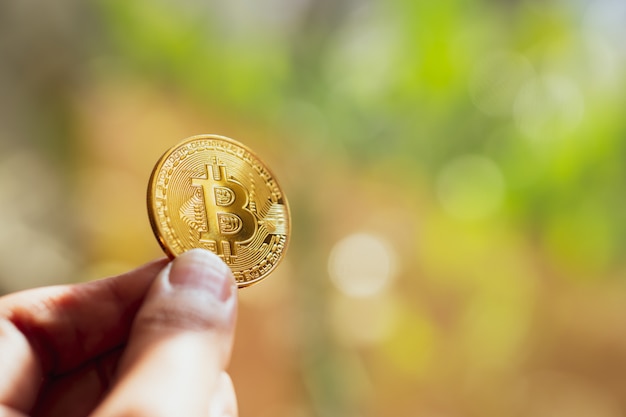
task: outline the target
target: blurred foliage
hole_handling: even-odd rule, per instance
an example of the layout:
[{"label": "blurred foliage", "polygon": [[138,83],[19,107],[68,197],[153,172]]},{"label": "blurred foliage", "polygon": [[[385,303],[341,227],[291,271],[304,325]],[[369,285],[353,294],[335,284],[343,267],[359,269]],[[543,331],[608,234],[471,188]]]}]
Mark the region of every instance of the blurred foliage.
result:
[{"label": "blurred foliage", "polygon": [[[602,48],[621,48],[618,38],[602,39],[583,24],[590,5],[586,3],[468,2],[450,0],[436,3],[405,1],[379,2],[268,2],[252,6],[239,2],[225,3],[104,1],[98,6],[118,61],[142,75],[185,89],[194,100],[226,106],[252,120],[288,129],[287,140],[312,142],[342,156],[358,170],[385,169],[389,159],[400,165],[388,174],[396,182],[412,183],[425,170],[433,176],[453,157],[470,153],[488,155],[502,169],[507,185],[507,213],[538,235],[541,245],[555,246],[576,258],[589,254],[591,272],[619,261],[625,224],[620,213],[624,125],[620,110],[624,104],[623,49],[599,63]],[[515,125],[515,87],[534,76],[538,79],[538,100],[547,100],[545,109],[538,102],[536,111],[549,113],[543,117],[522,114],[517,123],[530,123],[530,139]],[[475,73],[497,84],[477,86],[478,101],[497,101],[494,115],[477,110],[467,89]],[[500,52],[529,66],[529,74],[518,75],[518,67],[480,68]],[[582,100],[584,116],[568,114],[567,100],[570,87],[573,100]],[[551,83],[563,81],[564,92]],[[533,95],[528,106],[535,106]]]}]

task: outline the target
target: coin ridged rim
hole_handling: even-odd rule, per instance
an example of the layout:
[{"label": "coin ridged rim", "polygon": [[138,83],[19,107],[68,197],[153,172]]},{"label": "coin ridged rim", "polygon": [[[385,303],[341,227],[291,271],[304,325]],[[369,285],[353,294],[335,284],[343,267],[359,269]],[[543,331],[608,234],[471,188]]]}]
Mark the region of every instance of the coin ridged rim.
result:
[{"label": "coin ridged rim", "polygon": [[[258,157],[257,153],[247,146],[238,141],[225,136],[214,134],[199,134],[184,139],[180,142],[170,148],[159,158],[152,171],[149,179],[147,193],[147,208],[150,224],[153,232],[160,246],[170,260],[179,256],[171,250],[164,238],[157,220],[157,216],[155,206],[155,191],[157,175],[161,170],[168,157],[178,149],[193,141],[206,139],[219,140],[232,144],[241,148],[248,152],[256,159],[278,184],[276,177],[269,167]],[[282,261],[289,244],[291,231],[291,214],[289,204],[283,189],[278,185],[282,195],[283,205],[285,206],[286,214],[287,232],[285,235],[283,254],[266,274],[249,281],[237,282],[238,288],[243,288],[254,284],[262,280],[271,274]]]}]

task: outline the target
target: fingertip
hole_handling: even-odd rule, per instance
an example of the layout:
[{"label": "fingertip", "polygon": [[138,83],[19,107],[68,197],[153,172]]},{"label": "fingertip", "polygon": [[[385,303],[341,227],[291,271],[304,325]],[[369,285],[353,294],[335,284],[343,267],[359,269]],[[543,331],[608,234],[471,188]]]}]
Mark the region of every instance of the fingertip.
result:
[{"label": "fingertip", "polygon": [[219,300],[223,302],[228,300],[233,294],[235,290],[235,283],[232,272],[224,262],[215,254],[207,250],[197,248],[188,251],[178,256],[171,264],[169,271],[169,281],[172,286],[187,289],[191,289],[206,292],[213,295]]}]

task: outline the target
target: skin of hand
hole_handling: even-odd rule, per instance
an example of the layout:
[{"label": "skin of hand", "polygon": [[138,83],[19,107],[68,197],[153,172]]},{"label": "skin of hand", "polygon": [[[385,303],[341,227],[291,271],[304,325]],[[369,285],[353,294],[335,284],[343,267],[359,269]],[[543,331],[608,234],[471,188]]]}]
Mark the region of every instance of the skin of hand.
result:
[{"label": "skin of hand", "polygon": [[237,417],[237,407],[233,386],[225,369],[230,359],[237,308],[237,290],[231,271],[216,254],[196,248],[169,262],[165,260],[154,261],[123,275],[81,284],[38,288],[0,297],[0,417],[80,417],[84,416],[103,417],[157,417],[184,416]]}]

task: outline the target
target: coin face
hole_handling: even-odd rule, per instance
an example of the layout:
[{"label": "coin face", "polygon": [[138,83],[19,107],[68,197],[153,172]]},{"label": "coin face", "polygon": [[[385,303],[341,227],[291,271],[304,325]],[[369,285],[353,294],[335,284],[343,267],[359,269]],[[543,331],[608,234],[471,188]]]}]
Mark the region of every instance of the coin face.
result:
[{"label": "coin face", "polygon": [[210,250],[220,256],[232,270],[239,287],[244,287],[262,280],[276,267],[283,257],[290,236],[290,215],[286,199],[274,176],[266,166],[250,149],[231,139],[216,135],[199,135],[188,138],[165,153],[157,163],[151,175],[148,190],[148,211],[153,230],[161,246],[169,257],[174,257],[192,248],[202,248]]}]

